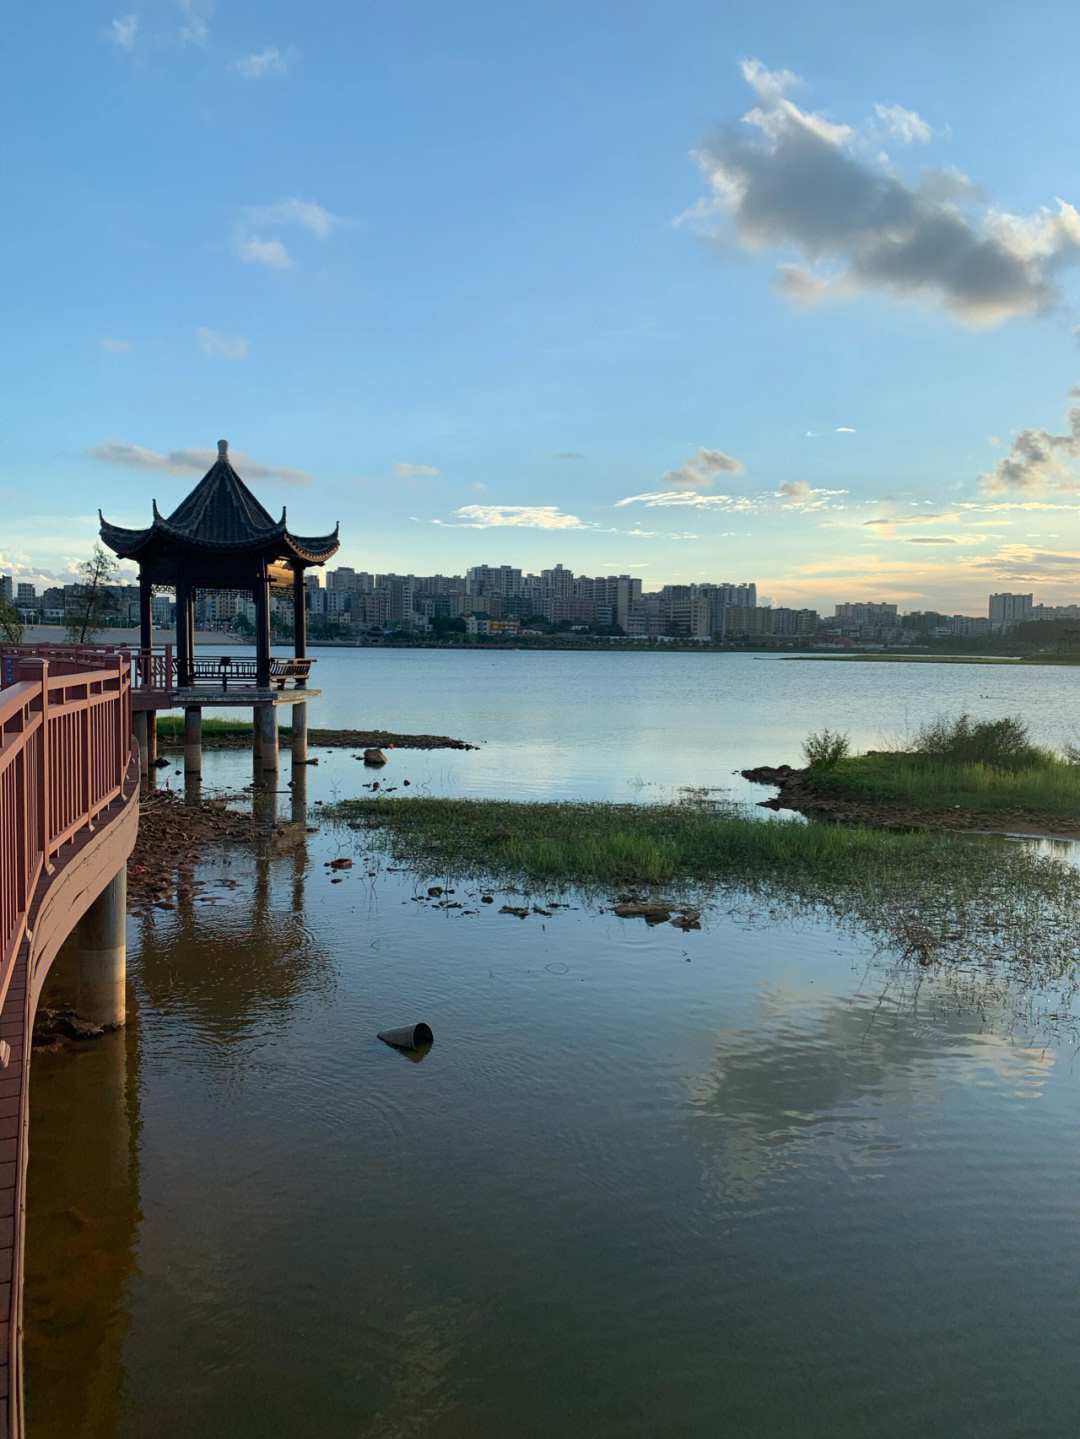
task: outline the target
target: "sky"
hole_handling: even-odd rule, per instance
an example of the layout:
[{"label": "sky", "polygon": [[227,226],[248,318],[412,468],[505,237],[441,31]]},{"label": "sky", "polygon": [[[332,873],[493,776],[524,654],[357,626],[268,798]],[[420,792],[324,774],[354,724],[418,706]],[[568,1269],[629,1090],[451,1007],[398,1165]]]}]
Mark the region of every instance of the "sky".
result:
[{"label": "sky", "polygon": [[819,608],[863,598],[978,615],[992,590],[1034,591],[1036,603],[1080,603],[1080,33],[1072,3],[988,4],[653,3],[238,3],[234,0],[90,0],[77,6],[42,1],[5,9],[3,56],[0,571],[43,584],[65,576],[94,546],[99,506],[113,523],[138,527],[183,499],[228,439],[235,467],[269,510],[308,535],[342,525],[338,562],[364,570],[451,574],[481,563],[641,575],[647,590],[668,583],[753,580],[774,603]]}]

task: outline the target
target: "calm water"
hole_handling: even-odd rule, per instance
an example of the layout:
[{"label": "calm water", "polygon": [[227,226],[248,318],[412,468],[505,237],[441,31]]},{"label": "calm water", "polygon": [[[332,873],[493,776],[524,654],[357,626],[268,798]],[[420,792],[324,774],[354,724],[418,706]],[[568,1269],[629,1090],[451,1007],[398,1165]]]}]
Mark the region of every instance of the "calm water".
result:
[{"label": "calm water", "polygon": [[[297,848],[217,851],[200,868],[205,897],[129,922],[130,1025],[76,1055],[39,1055],[34,1064],[25,1346],[32,1436],[611,1436],[1068,1436],[1080,1405],[1080,1069],[1067,998],[985,989],[973,1003],[945,978],[915,971],[826,922],[743,908],[709,910],[700,934],[631,924],[582,906],[517,921],[461,885],[448,911],[426,899],[427,881],[361,856],[356,835],[324,829]],[[485,742],[477,754],[393,754],[381,781],[468,793],[665,798],[687,785],[731,786],[733,768],[759,760],[795,760],[805,731],[829,723],[863,745],[909,732],[930,710],[1028,714],[1040,738],[1058,742],[1075,713],[1076,671],[805,664],[714,656],[475,655],[319,652],[322,699],[312,723],[443,732]],[[369,777],[348,754],[322,752],[307,799],[357,793]],[[420,1017],[433,1025],[435,1047],[417,1064],[378,1044],[375,1030]],[[208,754],[203,788],[251,780],[250,757]],[[343,852],[357,859],[341,884],[331,884],[323,862]],[[286,757],[277,802],[289,817]]]}]

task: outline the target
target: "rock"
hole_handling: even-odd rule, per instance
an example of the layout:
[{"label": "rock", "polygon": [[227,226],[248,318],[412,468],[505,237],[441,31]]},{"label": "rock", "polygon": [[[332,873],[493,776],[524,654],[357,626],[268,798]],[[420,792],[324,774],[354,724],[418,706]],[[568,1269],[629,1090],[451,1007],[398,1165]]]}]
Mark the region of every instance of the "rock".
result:
[{"label": "rock", "polygon": [[329,867],[334,870],[342,870],[352,868],[353,862],[352,858],[340,857],[329,862]]},{"label": "rock", "polygon": [[169,766],[170,762],[168,759],[163,756],[159,756],[155,762],[155,767],[159,769],[164,768]]},{"label": "rock", "polygon": [[524,918],[528,916],[530,911],[527,907],[521,907],[505,905],[498,911],[502,914],[509,914],[520,918]]},{"label": "rock", "polygon": [[410,781],[406,779],[402,781],[402,783],[404,787],[408,787],[410,785]]},{"label": "rock", "polygon": [[83,1040],[99,1037],[105,1032],[102,1027],[71,1014],[63,1017],[60,1029],[63,1034],[72,1039]]},{"label": "rock", "polygon": [[494,897],[490,895],[483,895],[481,898],[481,902],[485,904],[494,904]]},{"label": "rock", "polygon": [[369,748],[364,751],[363,757],[365,765],[374,766],[380,766],[386,764],[386,757],[382,750],[377,748]]},{"label": "rock", "polygon": [[433,886],[428,888],[427,893],[429,898],[436,898],[442,896],[444,892],[443,888],[438,886]]},{"label": "rock", "polygon": [[665,902],[654,902],[633,901],[617,904],[612,911],[619,918],[634,917],[641,917],[650,923],[660,923],[668,920],[675,906]]},{"label": "rock", "polygon": [[672,925],[685,931],[694,930],[701,930],[700,911],[688,909],[673,917],[671,921]]}]

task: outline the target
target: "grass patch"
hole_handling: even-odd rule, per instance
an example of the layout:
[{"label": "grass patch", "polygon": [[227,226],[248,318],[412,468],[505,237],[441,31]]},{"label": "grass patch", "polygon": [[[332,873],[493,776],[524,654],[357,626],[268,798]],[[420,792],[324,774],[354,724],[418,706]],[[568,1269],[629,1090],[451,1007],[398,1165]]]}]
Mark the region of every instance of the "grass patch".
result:
[{"label": "grass patch", "polygon": [[813,759],[805,776],[806,786],[822,795],[865,803],[892,803],[924,809],[960,809],[988,815],[1003,811],[1019,811],[1058,818],[1075,817],[1080,823],[1080,767],[1070,746],[1063,757],[1031,743],[1027,726],[1014,718],[972,723],[966,714],[953,721],[940,720],[920,731],[911,750],[879,752],[853,757]]},{"label": "grass patch", "polygon": [[637,885],[695,895],[721,891],[747,893],[799,908],[821,908],[926,959],[970,957],[973,951],[1057,976],[1074,966],[1080,934],[1080,873],[1013,843],[952,835],[883,832],[864,828],[796,822],[762,822],[733,807],[694,803],[656,806],[591,803],[530,803],[420,798],[404,800],[375,798],[337,802],[325,815],[372,833],[369,837],[423,875],[509,879],[551,889],[570,884],[583,889]]},{"label": "grass patch", "polygon": [[[215,736],[251,736],[253,731],[252,721],[208,717],[204,715],[201,726],[201,731],[204,738]],[[184,738],[185,720],[183,715],[161,714],[157,720],[157,733],[159,738],[180,739]]]}]

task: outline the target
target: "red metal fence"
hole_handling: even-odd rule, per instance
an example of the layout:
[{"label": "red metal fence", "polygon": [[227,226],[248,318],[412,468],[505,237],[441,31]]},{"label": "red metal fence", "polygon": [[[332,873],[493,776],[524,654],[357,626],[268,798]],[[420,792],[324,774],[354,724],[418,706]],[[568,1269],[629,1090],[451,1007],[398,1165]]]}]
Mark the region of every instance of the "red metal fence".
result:
[{"label": "red metal fence", "polygon": [[94,666],[101,659],[114,659],[121,656],[130,666],[131,687],[136,690],[171,690],[175,685],[175,662],[172,644],[168,644],[147,650],[134,649],[124,645],[70,645],[34,643],[16,647],[0,646],[0,685],[12,683],[6,672],[12,665],[29,656],[48,660],[55,667],[56,662]]},{"label": "red metal fence", "polygon": [[41,871],[50,869],[55,854],[84,827],[93,828],[96,817],[120,794],[131,753],[131,657],[105,651],[94,653],[83,649],[50,659],[28,658],[7,647],[0,654],[0,746],[0,1005],[6,994],[16,955],[26,930],[28,912]]}]

